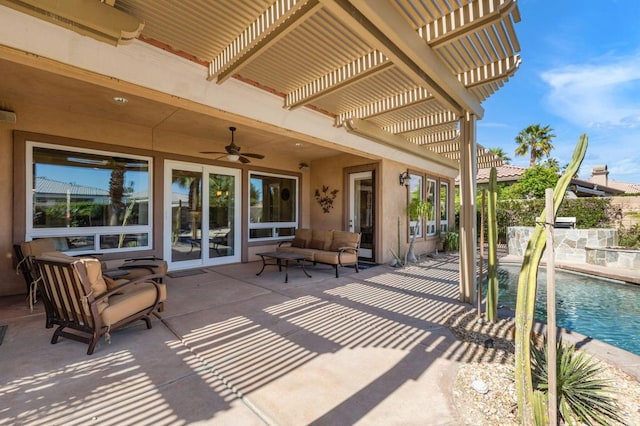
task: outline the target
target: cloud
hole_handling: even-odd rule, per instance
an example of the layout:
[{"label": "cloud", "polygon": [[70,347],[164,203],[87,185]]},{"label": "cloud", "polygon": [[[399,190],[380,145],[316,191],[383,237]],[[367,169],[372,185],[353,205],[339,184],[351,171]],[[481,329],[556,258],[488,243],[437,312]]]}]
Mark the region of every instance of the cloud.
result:
[{"label": "cloud", "polygon": [[512,127],[510,125],[506,123],[494,122],[485,122],[481,120],[482,121],[479,121],[477,125],[478,127],[493,128],[508,128]]},{"label": "cloud", "polygon": [[550,91],[547,96],[546,100],[550,109],[556,114],[577,125],[592,128],[640,128],[640,103],[636,100],[640,99],[640,52],[630,56],[616,58],[606,57],[598,58],[597,63],[585,64],[575,64],[549,70],[541,74],[542,80],[550,86]]},{"label": "cloud", "polygon": [[640,153],[637,148],[639,137],[637,133],[621,130],[608,131],[597,129],[590,136],[589,146],[587,150],[587,155],[581,167],[581,177],[589,177],[593,166],[606,164],[608,167],[610,179],[618,181],[640,183],[640,169],[638,165],[640,162]]}]

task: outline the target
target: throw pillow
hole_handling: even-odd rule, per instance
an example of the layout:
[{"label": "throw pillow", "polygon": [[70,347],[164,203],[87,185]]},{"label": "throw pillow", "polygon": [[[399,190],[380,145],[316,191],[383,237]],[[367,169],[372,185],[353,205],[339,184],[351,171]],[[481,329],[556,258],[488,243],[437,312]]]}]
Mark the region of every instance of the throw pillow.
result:
[{"label": "throw pillow", "polygon": [[291,247],[301,248],[305,248],[306,246],[306,242],[304,239],[300,238],[294,238],[291,242]]},{"label": "throw pillow", "polygon": [[312,239],[309,243],[308,248],[312,249],[323,250],[324,248],[324,241],[320,240],[314,240]]}]

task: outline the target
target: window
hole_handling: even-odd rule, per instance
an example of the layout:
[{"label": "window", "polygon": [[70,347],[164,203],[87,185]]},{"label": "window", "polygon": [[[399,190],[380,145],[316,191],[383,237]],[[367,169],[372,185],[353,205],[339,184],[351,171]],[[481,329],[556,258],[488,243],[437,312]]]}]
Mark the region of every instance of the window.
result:
[{"label": "window", "polygon": [[249,208],[249,239],[254,241],[276,239],[293,236],[298,225],[298,211],[297,207],[298,199],[298,178],[262,173],[249,173],[249,186],[250,199]]},{"label": "window", "polygon": [[436,191],[436,181],[432,179],[426,179],[426,192],[425,201],[427,201],[431,207],[428,211],[426,219],[426,232],[427,236],[436,235]]},{"label": "window", "polygon": [[51,145],[29,142],[27,146],[27,187],[32,189],[32,197],[27,197],[27,239],[55,237],[60,250],[78,252],[101,252],[105,251],[147,249],[151,247],[151,159],[147,157],[132,156],[124,154],[69,148],[64,149]]},{"label": "window", "polygon": [[440,230],[443,234],[448,232],[448,216],[449,212],[448,201],[448,183],[441,182],[440,187]]},{"label": "window", "polygon": [[423,187],[423,177],[419,175],[410,175],[409,198],[409,234],[410,238],[415,233],[416,238],[424,236],[423,235],[421,223],[423,219],[419,217],[415,214],[413,206],[422,201]]}]

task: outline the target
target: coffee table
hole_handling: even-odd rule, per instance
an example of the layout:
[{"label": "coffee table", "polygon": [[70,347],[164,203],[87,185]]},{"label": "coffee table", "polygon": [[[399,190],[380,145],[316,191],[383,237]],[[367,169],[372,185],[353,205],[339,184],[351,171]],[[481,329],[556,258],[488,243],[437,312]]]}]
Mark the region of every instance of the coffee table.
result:
[{"label": "coffee table", "polygon": [[[278,266],[279,271],[282,271],[282,266],[284,266],[285,272],[285,283],[288,283],[288,266],[290,261],[296,261],[296,264],[301,266],[303,271],[307,277],[311,278],[311,275],[305,270],[305,256],[299,254],[283,252],[265,252],[256,254],[261,257],[263,262],[262,269],[256,275],[258,276],[262,274],[266,266]],[[275,262],[269,263],[268,260],[275,260]]]}]

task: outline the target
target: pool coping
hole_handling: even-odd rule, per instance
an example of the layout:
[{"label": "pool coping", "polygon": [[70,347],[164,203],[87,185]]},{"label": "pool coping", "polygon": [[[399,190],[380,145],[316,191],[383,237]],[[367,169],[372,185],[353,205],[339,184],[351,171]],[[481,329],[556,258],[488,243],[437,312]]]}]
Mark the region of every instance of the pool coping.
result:
[{"label": "pool coping", "polygon": [[[625,268],[613,268],[609,267],[577,262],[564,262],[556,262],[555,267],[560,269],[583,273],[626,282],[630,284],[640,285],[640,270],[636,270]],[[522,257],[513,255],[508,255],[503,257],[498,261],[501,263],[522,264]],[[542,261],[540,265],[545,265],[546,261]]]},{"label": "pool coping", "polygon": [[[559,327],[563,341],[573,344],[579,349],[583,350],[592,355],[599,360],[618,368],[640,382],[640,356],[625,350],[588,336]],[[633,284],[640,284],[640,272],[621,269],[613,271],[609,268],[588,264],[566,263],[556,263],[555,268],[594,275],[604,278],[609,278]],[[504,264],[522,264],[522,258],[518,256],[508,256],[500,258],[499,263]],[[546,323],[535,321],[534,330],[539,334],[546,334]],[[507,308],[501,308],[500,312],[501,316],[513,317],[515,312]]]}]

